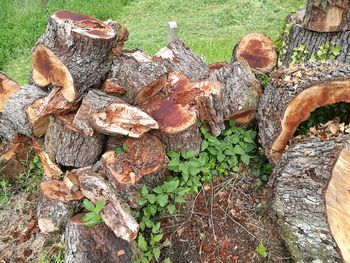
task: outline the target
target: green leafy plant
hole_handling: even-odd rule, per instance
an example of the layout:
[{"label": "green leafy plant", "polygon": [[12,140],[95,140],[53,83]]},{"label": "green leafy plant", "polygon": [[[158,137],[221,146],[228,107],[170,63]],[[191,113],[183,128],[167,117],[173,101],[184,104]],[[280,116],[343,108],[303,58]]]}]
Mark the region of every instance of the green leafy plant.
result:
[{"label": "green leafy plant", "polygon": [[298,64],[306,62],[306,57],[307,57],[309,53],[305,46],[306,45],[300,45],[300,46],[294,49],[291,58],[291,64]]},{"label": "green leafy plant", "polygon": [[40,183],[43,172],[43,166],[39,157],[35,156],[30,160],[32,155],[31,154],[31,149],[28,153],[27,161],[23,163],[23,166],[27,167],[25,171],[19,175],[16,181],[16,184],[23,190],[31,192],[35,192],[36,191],[39,184]]},{"label": "green leafy plant", "polygon": [[83,220],[84,224],[89,227],[92,227],[103,222],[102,218],[100,214],[105,205],[105,200],[103,199],[98,200],[95,205],[89,200],[85,198],[83,202],[83,204],[84,208],[91,212],[89,212],[84,215]]},{"label": "green leafy plant", "polygon": [[309,61],[312,62],[318,61],[333,60],[340,55],[342,48],[339,46],[332,45],[328,43],[326,43],[320,46],[318,51],[310,57]]},{"label": "green leafy plant", "polygon": [[6,179],[0,179],[0,209],[4,207],[9,201],[11,196],[11,193],[10,188],[12,185],[10,181]]},{"label": "green leafy plant", "polygon": [[113,150],[114,152],[118,154],[122,154],[126,152],[127,152],[127,148],[125,144],[124,143],[122,147],[115,147]]},{"label": "green leafy plant", "polygon": [[256,249],[256,251],[260,256],[265,258],[268,255],[266,247],[261,243],[260,243]]}]

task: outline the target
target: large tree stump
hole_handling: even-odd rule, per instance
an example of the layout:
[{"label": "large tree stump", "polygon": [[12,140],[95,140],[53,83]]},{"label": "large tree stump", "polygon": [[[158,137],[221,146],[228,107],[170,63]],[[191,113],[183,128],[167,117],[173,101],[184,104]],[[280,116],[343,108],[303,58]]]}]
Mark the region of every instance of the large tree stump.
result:
[{"label": "large tree stump", "polygon": [[[31,85],[25,85],[17,92],[9,98],[3,110],[2,114],[2,118],[8,123],[12,126],[12,130],[30,137],[36,136],[37,137],[44,135],[48,124],[48,118],[46,117],[36,119],[33,123],[26,112],[27,107],[31,105],[37,100],[47,95],[47,93],[41,89],[35,86]],[[5,130],[5,135],[8,134]]]},{"label": "large tree stump", "polygon": [[111,26],[97,19],[84,15],[67,11],[56,11],[49,19],[45,33],[41,36],[36,45],[33,52],[33,65],[32,80],[39,86],[44,87],[49,85],[62,87],[62,95],[70,102],[75,101],[83,93],[87,90],[94,87],[99,87],[106,78],[112,62],[112,50],[117,44],[116,34]]},{"label": "large tree stump", "polygon": [[[219,117],[217,118],[223,118],[223,120],[234,120],[240,125],[249,123],[254,119],[258,105],[259,99],[262,92],[260,84],[245,62],[236,62],[230,65],[226,63],[217,63],[210,66],[210,80],[221,82],[221,96],[220,100],[216,100],[215,111]],[[198,113],[201,114],[201,109]]]},{"label": "large tree stump", "polygon": [[208,67],[201,58],[194,54],[190,48],[185,45],[180,39],[176,39],[160,50],[158,52],[155,56],[157,58],[161,58],[163,63],[167,67],[170,72],[179,72],[185,75],[189,78],[191,82],[199,81],[208,78]]},{"label": "large tree stump", "polygon": [[41,231],[46,234],[57,232],[62,230],[69,219],[73,215],[78,211],[83,196],[80,191],[72,192],[69,191],[64,182],[56,180],[52,180],[48,181],[44,181],[40,184],[39,193],[37,212],[38,218],[38,225]]},{"label": "large tree stump", "polygon": [[103,223],[92,227],[88,227],[84,225],[82,218],[85,214],[78,214],[71,218],[66,226],[63,240],[66,250],[65,263],[108,263],[112,262],[117,263],[124,263],[131,262],[131,258],[132,256],[130,246],[127,242],[115,236],[113,232]]},{"label": "large tree stump", "polygon": [[325,62],[323,63],[311,63],[304,65],[296,65],[286,69],[282,69],[273,73],[270,83],[266,88],[265,92],[260,101],[258,111],[259,133],[261,143],[265,153],[271,162],[276,163],[285,149],[290,139],[300,123],[306,120],[310,117],[310,113],[319,107],[339,102],[350,102],[350,67],[346,65],[335,62]]},{"label": "large tree stump", "polygon": [[350,182],[350,140],[350,136],[342,136],[334,140],[322,142],[319,138],[309,139],[291,146],[283,155],[280,161],[274,170],[272,178],[274,178],[272,208],[277,216],[281,235],[295,262],[350,262],[350,198],[349,194]]},{"label": "large tree stump", "polygon": [[133,208],[139,208],[137,201],[139,197],[139,192],[144,185],[151,189],[162,183],[165,178],[166,166],[167,160],[164,147],[160,140],[155,136],[148,134],[146,134],[137,139],[131,138],[126,139],[124,143],[126,149],[126,153],[117,153],[113,151],[110,151],[104,154],[101,159],[104,170],[109,182],[113,185],[117,192],[119,197],[129,204]]},{"label": "large tree stump", "polygon": [[107,94],[98,90],[91,90],[84,98],[82,103],[74,119],[73,124],[87,135],[92,136],[96,131],[102,133],[110,135],[126,135],[132,137],[138,137],[152,129],[158,129],[158,125],[156,121],[138,108],[130,105],[121,99]]},{"label": "large tree stump", "polygon": [[[79,168],[91,165],[95,163],[99,159],[103,149],[105,141],[105,136],[98,134],[90,137],[74,130],[69,129],[69,124],[71,124],[74,116],[70,115],[71,116],[62,116],[50,117],[50,124],[47,130],[45,138],[45,149],[50,159],[65,166]],[[68,121],[68,126],[66,122],[66,121]]]},{"label": "large tree stump", "polygon": [[[328,44],[331,46],[336,46],[341,48],[339,54],[333,58],[330,52],[323,53],[328,58],[332,57],[333,59],[343,63],[350,63],[349,47],[350,39],[349,31],[338,30],[334,32],[318,32],[308,29],[303,26],[304,16],[305,12],[300,11],[293,14],[287,19],[287,23],[285,27],[283,39],[282,50],[279,55],[279,60],[284,66],[288,66],[292,62],[292,57],[296,49],[304,46],[305,53],[302,54],[303,62],[307,61],[320,50],[320,47]],[[326,1],[317,1],[322,5],[326,3],[337,2],[332,0]],[[345,1],[336,1],[341,2],[346,5],[350,5]]]},{"label": "large tree stump", "polygon": [[304,27],[309,30],[313,31],[322,32],[334,32],[345,31],[350,29],[350,5],[349,1],[339,0],[328,0],[324,1],[312,0],[308,0],[306,11],[304,19]]},{"label": "large tree stump", "polygon": [[91,201],[95,203],[102,198],[105,199],[106,203],[105,207],[101,210],[101,216],[106,225],[113,231],[116,236],[121,238],[129,242],[137,237],[137,235],[139,228],[138,224],[127,209],[123,207],[112,187],[101,175],[93,173],[92,171],[87,171],[79,175],[80,188],[84,196],[91,200]]},{"label": "large tree stump", "polygon": [[136,104],[142,103],[150,99],[162,89],[165,87],[167,80],[167,75],[168,71],[166,67],[159,63],[152,61],[152,59],[149,55],[142,51],[138,50],[138,51],[123,53],[115,57],[110,74],[113,82],[124,89],[126,93],[124,97],[129,103]]},{"label": "large tree stump", "polygon": [[277,64],[277,51],[275,47],[273,42],[266,36],[260,33],[250,33],[242,38],[238,44],[234,48],[232,56],[232,62],[239,61],[243,61],[247,62],[250,68],[258,71],[263,73],[267,73],[271,71]]}]

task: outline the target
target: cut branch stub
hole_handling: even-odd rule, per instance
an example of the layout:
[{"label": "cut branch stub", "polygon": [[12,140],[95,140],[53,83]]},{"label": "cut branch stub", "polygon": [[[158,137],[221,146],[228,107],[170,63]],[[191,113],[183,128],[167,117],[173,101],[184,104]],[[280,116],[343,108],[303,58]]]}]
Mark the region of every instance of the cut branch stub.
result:
[{"label": "cut branch stub", "polygon": [[121,99],[107,94],[98,90],[91,90],[84,98],[81,106],[74,119],[73,124],[87,135],[92,136],[95,131],[110,135],[125,135],[136,138],[147,132],[151,129],[158,129],[158,125],[157,122],[144,112],[138,108],[130,105]]},{"label": "cut branch stub", "polygon": [[319,32],[331,32],[346,31],[350,29],[350,5],[349,1],[339,0],[330,0],[324,1],[312,0],[308,0],[304,21],[304,25],[306,29]]},{"label": "cut branch stub", "polygon": [[46,234],[52,233],[57,231],[61,231],[71,216],[79,210],[80,202],[83,198],[82,193],[78,191],[76,192],[70,192],[64,183],[64,182],[56,180],[51,180],[49,181],[44,181],[40,184],[38,206],[37,210],[38,218],[38,225],[41,231]]},{"label": "cut branch stub", "polygon": [[152,61],[152,59],[149,55],[142,51],[138,50],[133,52],[125,53],[121,54],[114,59],[111,71],[111,76],[114,81],[115,82],[126,91],[125,98],[127,101],[133,104],[140,104],[150,99],[162,89],[165,87],[167,80],[167,75],[168,71],[166,67],[159,63]]},{"label": "cut branch stub", "polygon": [[261,98],[258,111],[259,130],[259,134],[263,149],[268,157],[273,163],[277,162],[299,124],[309,118],[312,111],[319,107],[339,102],[350,102],[350,67],[346,65],[334,62],[325,62],[323,63],[311,63],[304,65],[293,66],[289,68],[276,71],[272,76],[270,83],[265,90],[265,94]]},{"label": "cut branch stub", "polygon": [[111,54],[113,49],[117,44],[116,34],[111,26],[97,19],[80,14],[66,11],[59,11],[51,15],[45,32],[38,41],[32,55],[33,65],[32,78],[35,83],[42,87],[49,85],[62,87],[62,95],[70,102],[75,101],[83,93],[88,89],[100,86],[104,80],[110,68],[112,61]]},{"label": "cut branch stub", "polygon": [[348,168],[350,163],[349,136],[342,136],[334,140],[322,142],[319,138],[307,139],[288,148],[275,168],[272,177],[274,178],[272,207],[278,218],[281,236],[284,240],[295,262],[350,262],[350,237],[349,232],[350,224],[349,215],[350,204],[349,191],[350,173]]},{"label": "cut branch stub", "polygon": [[110,262],[119,263],[131,263],[132,252],[129,244],[125,241],[115,236],[113,232],[103,223],[92,227],[85,226],[82,219],[85,213],[74,215],[68,222],[64,233],[63,240],[66,250],[66,254],[65,263],[91,263],[95,262],[106,263]]},{"label": "cut branch stub", "polygon": [[208,78],[208,67],[201,58],[194,54],[190,48],[185,45],[181,40],[177,39],[168,44],[167,46],[158,51],[158,52],[154,57],[162,59],[162,63],[168,68],[169,72],[179,72],[185,75],[189,78],[191,82],[199,81]]},{"label": "cut branch stub", "polygon": [[79,176],[80,188],[81,188],[83,195],[95,203],[102,198],[105,199],[106,203],[105,207],[101,210],[101,216],[106,225],[113,231],[116,236],[121,238],[129,242],[135,239],[139,230],[139,226],[128,210],[123,207],[117,197],[111,185],[99,175],[92,172],[87,171]]},{"label": "cut branch stub", "polygon": [[109,181],[117,191],[119,196],[133,208],[138,208],[137,202],[141,188],[145,185],[151,189],[160,184],[165,178],[166,158],[164,146],[158,138],[150,134],[146,134],[137,139],[131,138],[126,139],[124,143],[127,150],[124,154],[119,154],[113,151],[110,151],[104,154],[101,159],[105,173]]},{"label": "cut branch stub", "polygon": [[48,94],[36,86],[30,85],[26,85],[21,87],[21,89],[9,98],[4,108],[2,117],[9,123],[16,132],[23,134],[29,137],[39,137],[45,134],[48,123],[48,117],[38,118],[35,121],[31,122],[29,117],[25,110],[37,100],[47,95]]},{"label": "cut branch stub", "polygon": [[258,71],[265,73],[270,72],[277,64],[277,51],[275,47],[273,42],[266,36],[260,33],[250,33],[241,39],[234,49],[232,57],[232,62],[239,61],[246,61],[251,68]]},{"label": "cut branch stub", "polygon": [[62,116],[50,117],[50,124],[47,130],[45,138],[45,149],[50,159],[65,166],[80,168],[94,164],[100,158],[105,141],[105,136],[98,134],[91,136],[87,136],[70,128],[73,120],[73,115],[66,116]]}]

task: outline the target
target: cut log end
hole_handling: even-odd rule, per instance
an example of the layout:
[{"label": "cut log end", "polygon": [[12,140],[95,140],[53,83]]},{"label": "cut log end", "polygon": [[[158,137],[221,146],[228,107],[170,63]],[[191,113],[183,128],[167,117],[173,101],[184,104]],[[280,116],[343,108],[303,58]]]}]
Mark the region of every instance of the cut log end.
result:
[{"label": "cut log end", "polygon": [[251,33],[242,38],[241,40],[234,50],[233,55],[232,61],[245,61],[249,64],[250,68],[260,71],[264,73],[269,72],[277,65],[277,59],[278,55],[273,43],[269,38],[264,35],[260,33]]},{"label": "cut log end", "polygon": [[104,83],[102,87],[102,90],[107,94],[109,94],[117,96],[121,96],[125,94],[126,90],[125,88],[119,85],[117,80],[114,78],[108,78]]},{"label": "cut log end", "polygon": [[7,102],[9,97],[14,94],[18,91],[20,90],[20,86],[5,75],[0,72],[0,112],[3,112],[3,110]]},{"label": "cut log end", "polygon": [[40,185],[40,189],[43,194],[47,197],[54,200],[57,200],[63,203],[68,203],[72,201],[77,201],[82,200],[83,196],[81,192],[70,192],[68,188],[64,182],[62,181],[52,180],[54,181],[43,181]]}]

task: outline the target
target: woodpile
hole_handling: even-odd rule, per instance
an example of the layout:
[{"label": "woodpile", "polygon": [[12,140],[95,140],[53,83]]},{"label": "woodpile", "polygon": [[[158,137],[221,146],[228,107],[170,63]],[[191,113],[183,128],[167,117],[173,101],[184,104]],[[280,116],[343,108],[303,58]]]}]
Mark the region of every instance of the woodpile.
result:
[{"label": "woodpile", "polygon": [[[162,183],[168,174],[166,151],[188,149],[199,152],[202,139],[198,127],[199,120],[217,137],[225,129],[225,120],[234,120],[245,125],[253,120],[262,91],[259,83],[246,62],[220,63],[209,66],[180,40],[174,40],[152,57],[143,50],[124,50],[123,46],[128,37],[126,28],[111,20],[104,22],[88,16],[67,11],[59,11],[50,16],[46,30],[36,43],[32,55],[32,71],[27,85],[19,86],[4,74],[0,74],[0,135],[12,142],[1,155],[0,161],[3,171],[9,178],[20,172],[19,164],[28,148],[33,148],[42,163],[43,175],[39,190],[37,213],[39,229],[45,234],[64,233],[64,240],[67,250],[66,262],[131,262],[132,244],[138,233],[140,227],[130,211],[140,209],[138,202],[140,191],[144,184],[151,189]],[[104,224],[89,228],[83,222],[84,209],[82,203],[84,197],[95,203],[103,199],[106,204],[100,212]],[[124,152],[116,151],[119,146]]]}]

